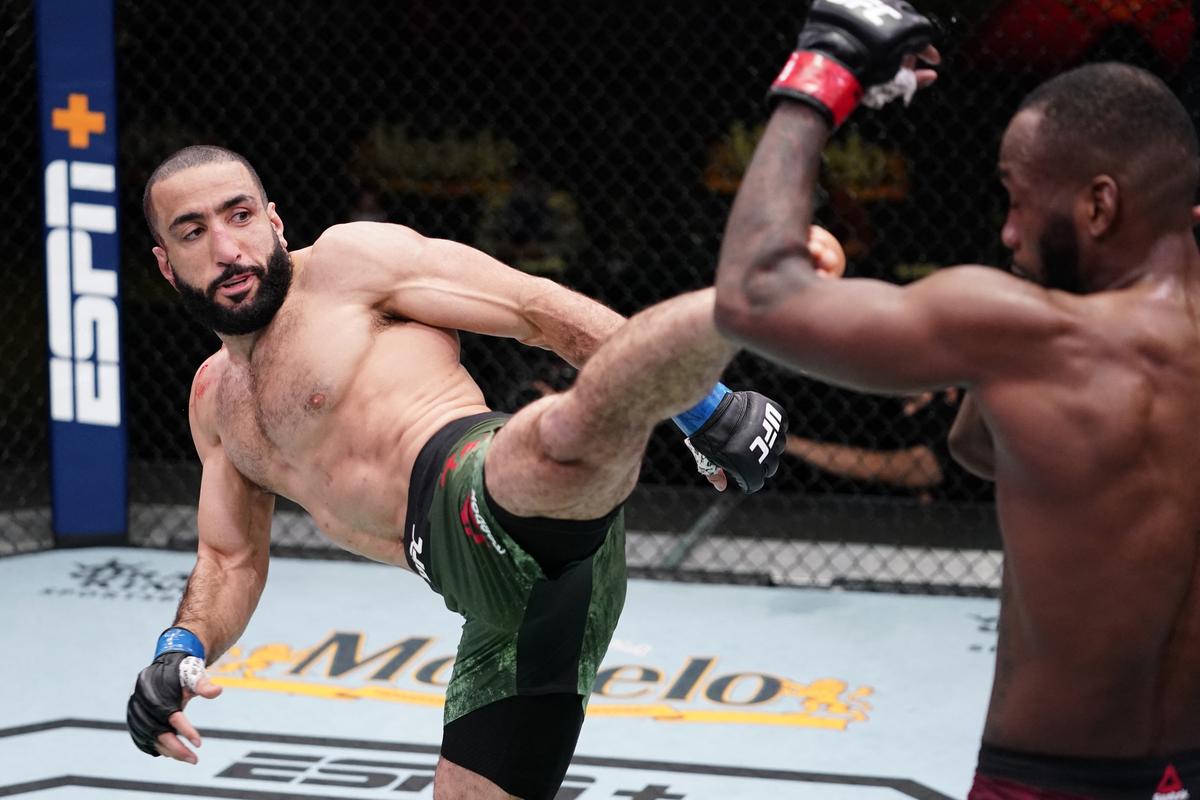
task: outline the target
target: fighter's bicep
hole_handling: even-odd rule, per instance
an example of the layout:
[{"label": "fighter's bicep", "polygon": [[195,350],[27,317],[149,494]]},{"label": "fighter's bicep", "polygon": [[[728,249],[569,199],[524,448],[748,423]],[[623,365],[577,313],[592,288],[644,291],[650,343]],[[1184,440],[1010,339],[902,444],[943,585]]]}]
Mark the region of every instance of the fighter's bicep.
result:
[{"label": "fighter's bicep", "polygon": [[816,336],[823,350],[824,368],[835,373],[832,377],[861,389],[890,392],[915,392],[961,382],[968,365],[953,343],[955,322],[927,292],[873,280],[857,280],[829,285],[831,297],[817,299],[821,305]]},{"label": "fighter's bicep", "polygon": [[938,338],[935,321],[917,300],[898,287],[875,280],[853,279],[839,281],[815,279],[803,287],[758,307],[752,314],[736,319],[725,319],[724,329],[738,340],[765,356],[815,377],[857,389],[880,391],[914,391],[936,385],[943,374],[954,372],[945,355],[937,351]]},{"label": "fighter's bicep", "polygon": [[271,518],[274,508],[274,495],[255,485],[241,474],[225,455],[223,447],[219,445],[209,450],[203,464],[197,520],[200,549],[222,560],[239,561],[248,560],[252,561],[265,560],[269,543]]},{"label": "fighter's bicep", "polygon": [[479,250],[451,240],[425,238],[416,252],[422,268],[398,282],[389,298],[398,312],[410,318],[439,327],[459,329],[488,335],[524,339],[532,335],[534,328],[526,313],[529,299],[544,289],[546,281],[507,266]]},{"label": "fighter's bicep", "polygon": [[775,302],[738,327],[746,342],[769,357],[826,380],[865,391],[910,392],[951,385],[970,385],[994,373],[1022,342],[1031,344],[1051,328],[1053,315],[1045,312],[1045,304],[1016,279],[989,268],[964,267],[949,269],[904,287],[866,279],[835,281],[817,280]]},{"label": "fighter's bicep", "polygon": [[[404,226],[376,223],[353,223],[331,227],[313,247],[314,258],[323,273],[321,279],[355,295],[364,303],[384,313],[434,326],[516,338],[528,336],[532,328],[522,312],[526,296],[545,281],[508,267],[479,250],[457,242],[426,237]],[[354,264],[355,270],[331,270],[336,265]]]}]

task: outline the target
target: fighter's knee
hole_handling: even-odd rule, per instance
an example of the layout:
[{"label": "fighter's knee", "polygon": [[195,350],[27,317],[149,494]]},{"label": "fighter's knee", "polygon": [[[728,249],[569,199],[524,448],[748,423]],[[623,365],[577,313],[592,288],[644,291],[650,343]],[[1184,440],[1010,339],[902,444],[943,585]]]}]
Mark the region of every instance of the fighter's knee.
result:
[{"label": "fighter's knee", "polygon": [[570,463],[585,459],[589,453],[587,429],[570,393],[565,393],[547,399],[545,405],[536,410],[538,414],[535,424],[535,431],[542,449],[547,458],[562,463]]}]

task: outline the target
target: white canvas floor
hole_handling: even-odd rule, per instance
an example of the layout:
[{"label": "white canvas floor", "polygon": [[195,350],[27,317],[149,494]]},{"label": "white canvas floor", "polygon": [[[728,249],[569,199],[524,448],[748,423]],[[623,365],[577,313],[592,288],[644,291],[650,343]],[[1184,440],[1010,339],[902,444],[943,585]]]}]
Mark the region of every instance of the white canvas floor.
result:
[{"label": "white canvas floor", "polygon": [[[441,697],[460,622],[420,580],[390,567],[346,562],[276,559],[261,606],[239,645],[212,670],[226,692],[214,701],[195,700],[188,713],[206,738],[195,767],[145,756],[135,749],[123,727],[125,701],[137,672],[150,660],[157,635],[170,621],[193,558],[184,553],[114,548],[47,552],[0,559],[0,796],[46,800],[205,797],[275,799],[432,798],[430,779],[440,737]],[[996,600],[634,581],[560,800],[612,798],[643,800],[774,799],[869,800],[962,798],[970,784],[992,671]]]}]

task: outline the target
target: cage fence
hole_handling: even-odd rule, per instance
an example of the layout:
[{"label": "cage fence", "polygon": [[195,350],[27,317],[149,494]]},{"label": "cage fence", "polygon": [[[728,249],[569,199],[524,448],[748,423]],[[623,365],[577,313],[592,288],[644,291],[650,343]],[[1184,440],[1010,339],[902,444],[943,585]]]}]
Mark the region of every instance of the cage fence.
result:
[{"label": "cage fence", "polygon": [[[419,0],[347,6],[307,0],[282,5],[116,1],[122,317],[130,464],[130,540],[140,546],[193,548],[199,471],[185,413],[191,377],[219,341],[180,313],[173,293],[157,273],[141,215],[141,189],[156,164],[180,146],[207,142],[237,150],[255,164],[295,246],[306,246],[331,224],[361,219],[390,221],[474,245],[518,269],[553,278],[626,314],[712,281],[724,220],[767,116],[764,90],[792,47],[802,12],[795,3],[707,4],[438,3]],[[628,514],[630,565],[637,574],[727,581],[963,592],[995,590],[1002,562],[990,487],[950,460],[944,442],[962,395],[954,390],[917,397],[872,396],[829,387],[744,353],[730,366],[725,383],[776,397],[791,417],[789,454],[769,487],[753,497],[715,494],[697,473],[677,431],[665,424],[654,434]],[[908,283],[950,264],[1006,264],[998,233],[1006,202],[994,174],[999,137],[1023,95],[1045,78],[1082,62],[1121,59],[1163,76],[1196,115],[1195,3],[1166,0],[1120,3],[930,0],[919,5],[937,18],[944,61],[939,82],[911,105],[855,115],[823,154],[816,220],[843,241],[852,274]],[[45,311],[39,212],[37,81],[30,2],[0,0],[0,77],[9,90],[9,112],[2,121],[5,213],[0,380],[0,554],[49,548]],[[510,341],[463,334],[463,358],[493,407],[508,411],[570,384],[574,371],[551,354]],[[336,553],[300,508],[280,503],[272,543],[279,553],[333,557]]]}]

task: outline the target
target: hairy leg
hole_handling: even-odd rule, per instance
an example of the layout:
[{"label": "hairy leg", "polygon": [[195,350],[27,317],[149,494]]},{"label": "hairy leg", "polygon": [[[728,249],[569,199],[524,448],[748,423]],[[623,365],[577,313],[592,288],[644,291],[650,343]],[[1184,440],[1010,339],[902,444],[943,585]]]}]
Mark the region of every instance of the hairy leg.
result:
[{"label": "hairy leg", "polygon": [[458,765],[443,757],[439,759],[435,772],[434,789],[434,800],[522,800],[509,794],[487,778]]},{"label": "hairy leg", "polygon": [[501,429],[489,450],[485,468],[488,492],[501,506],[516,515],[580,519],[602,517],[628,495],[636,482],[645,446],[654,425],[695,405],[711,390],[736,350],[717,333],[713,321],[713,290],[702,290],[664,301],[632,317],[598,348],[581,370],[569,392],[540,400],[520,411]]}]

